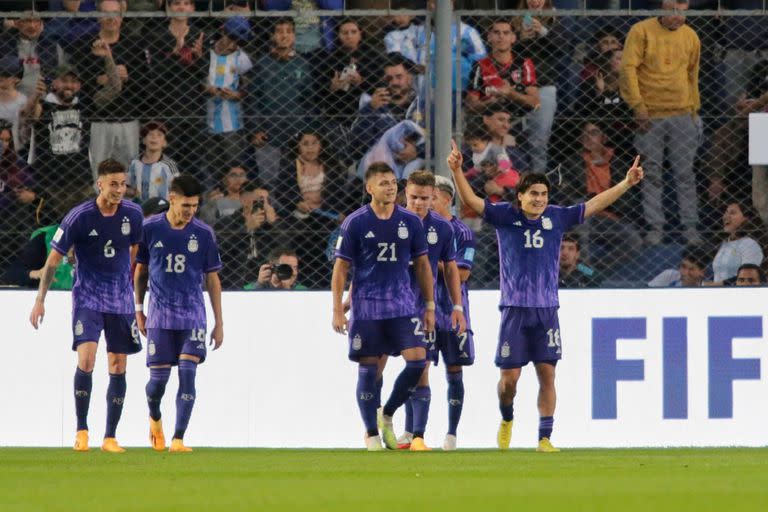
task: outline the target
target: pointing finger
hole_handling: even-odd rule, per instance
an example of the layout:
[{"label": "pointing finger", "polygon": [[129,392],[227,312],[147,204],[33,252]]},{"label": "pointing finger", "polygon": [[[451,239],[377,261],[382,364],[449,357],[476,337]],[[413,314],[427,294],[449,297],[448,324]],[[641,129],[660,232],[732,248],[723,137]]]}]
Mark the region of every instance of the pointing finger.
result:
[{"label": "pointing finger", "polygon": [[454,152],[458,152],[458,148],[454,139],[451,139],[451,143],[452,151]]},{"label": "pointing finger", "polygon": [[633,165],[633,167],[637,168],[639,165],[640,159],[640,155],[638,154],[635,159]]}]

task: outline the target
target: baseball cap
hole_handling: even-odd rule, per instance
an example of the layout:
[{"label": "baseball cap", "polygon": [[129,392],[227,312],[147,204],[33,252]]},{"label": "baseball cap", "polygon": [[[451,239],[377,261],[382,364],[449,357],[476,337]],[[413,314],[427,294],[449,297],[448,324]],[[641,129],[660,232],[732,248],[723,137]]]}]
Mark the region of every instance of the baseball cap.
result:
[{"label": "baseball cap", "polygon": [[75,66],[68,64],[62,64],[56,68],[54,76],[57,78],[62,78],[68,75],[70,75],[79,80],[79,74]]},{"label": "baseball cap", "polygon": [[252,36],[251,26],[249,21],[245,18],[241,16],[236,16],[228,19],[224,24],[223,31],[226,35],[239,42],[246,42],[250,40]]},{"label": "baseball cap", "polygon": [[152,197],[144,202],[141,207],[143,212],[144,217],[164,212],[168,210],[169,206],[169,202],[165,199],[161,197]]},{"label": "baseball cap", "polygon": [[21,65],[20,60],[16,57],[15,57],[9,55],[4,57],[0,58],[0,77],[13,77],[20,78],[23,74],[23,69]]},{"label": "baseball cap", "polygon": [[440,190],[447,193],[453,198],[455,194],[455,190],[454,185],[452,179],[444,176],[436,175],[435,177],[436,187]]}]

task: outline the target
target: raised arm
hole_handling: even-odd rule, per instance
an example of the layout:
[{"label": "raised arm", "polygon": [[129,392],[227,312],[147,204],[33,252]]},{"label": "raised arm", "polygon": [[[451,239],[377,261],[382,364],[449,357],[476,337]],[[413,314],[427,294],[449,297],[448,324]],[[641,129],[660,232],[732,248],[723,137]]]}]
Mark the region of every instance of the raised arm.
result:
[{"label": "raised arm", "polygon": [[333,319],[332,323],[334,331],[346,335],[348,322],[344,310],[342,302],[342,298],[350,265],[349,261],[337,257],[335,261],[332,275],[331,286],[333,301]]},{"label": "raised arm", "polygon": [[461,281],[458,267],[455,261],[449,261],[444,263],[444,279],[450,295],[453,308],[451,315],[451,327],[457,330],[457,334],[462,334],[466,329],[466,322],[465,315],[462,304],[461,285]]},{"label": "raised arm", "polygon": [[30,317],[30,321],[35,330],[42,323],[45,313],[44,303],[47,292],[52,284],[56,269],[63,259],[63,255],[55,250],[51,250],[47,258],[44,266],[41,272],[38,294],[35,301]]},{"label": "raised arm", "polygon": [[585,218],[589,217],[602,211],[611,205],[632,187],[636,185],[644,178],[643,168],[639,165],[640,155],[637,155],[632,166],[627,172],[626,177],[619,183],[592,198],[586,202],[584,214]]},{"label": "raised arm", "polygon": [[222,287],[218,272],[208,272],[206,275],[206,286],[209,296],[214,316],[214,328],[211,334],[211,339],[210,343],[214,350],[219,349],[223,341],[223,320],[222,303],[221,299],[222,295]]},{"label": "raised arm", "polygon": [[465,176],[462,169],[463,159],[462,155],[454,140],[451,141],[452,149],[447,161],[447,163],[451,171],[460,197],[463,203],[467,205],[478,214],[482,215],[485,208],[485,204],[484,200],[475,194]]},{"label": "raised arm", "polygon": [[435,307],[433,278],[428,256],[425,254],[416,258],[413,263],[415,275],[423,298],[426,304],[426,309],[424,319],[424,332],[433,332],[435,324]]}]

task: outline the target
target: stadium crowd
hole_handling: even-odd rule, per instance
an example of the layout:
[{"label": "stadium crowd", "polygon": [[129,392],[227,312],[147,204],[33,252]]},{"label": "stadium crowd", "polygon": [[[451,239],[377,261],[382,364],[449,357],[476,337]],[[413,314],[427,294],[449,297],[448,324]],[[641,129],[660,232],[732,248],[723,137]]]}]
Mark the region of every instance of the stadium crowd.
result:
[{"label": "stadium crowd", "polygon": [[[401,182],[433,160],[429,138],[434,120],[430,90],[435,82],[435,41],[425,20],[410,16],[344,18],[314,15],[315,10],[344,8],[343,0],[177,0],[54,0],[36,3],[37,9],[113,13],[99,18],[66,16],[43,19],[32,12],[3,22],[0,52],[0,271],[3,284],[34,288],[61,215],[92,194],[97,164],[110,157],[129,168],[129,197],[142,204],[146,215],[167,207],[169,181],[181,171],[194,174],[208,189],[199,216],[216,231],[224,265],[221,276],[224,289],[328,289],[335,241],[341,222],[366,199],[361,179],[370,163],[387,162]],[[553,204],[581,202],[612,187],[639,153],[647,175],[644,183],[562,240],[561,287],[630,286],[687,286],[756,284],[740,278],[740,268],[764,283],[768,189],[768,167],[747,165],[747,113],[768,112],[768,21],[767,17],[684,17],[685,1],[650,2],[636,7],[676,9],[671,15],[644,19],[624,16],[546,16],[554,8],[574,8],[568,0],[455,1],[455,8],[494,8],[543,11],[543,15],[468,16],[452,26],[454,121],[464,158],[464,173],[476,194],[494,201],[516,201],[515,186],[525,172],[545,172],[552,183]],[[494,232],[471,210],[459,207],[460,215],[479,239],[472,287],[498,287],[498,259]],[[185,17],[180,14],[212,8],[242,13],[233,17]],[[72,262],[65,259],[53,287],[70,288]],[[253,10],[298,10],[299,17],[249,17]],[[126,11],[163,10],[179,16],[141,18],[121,15]],[[392,6],[434,10],[434,2],[413,0]],[[380,2],[346,1],[346,8],[381,8]],[[732,9],[754,8],[750,0],[733,0],[722,5]],[[31,2],[3,2],[3,10],[24,11]],[[712,7],[704,2],[691,2],[690,8]]]}]

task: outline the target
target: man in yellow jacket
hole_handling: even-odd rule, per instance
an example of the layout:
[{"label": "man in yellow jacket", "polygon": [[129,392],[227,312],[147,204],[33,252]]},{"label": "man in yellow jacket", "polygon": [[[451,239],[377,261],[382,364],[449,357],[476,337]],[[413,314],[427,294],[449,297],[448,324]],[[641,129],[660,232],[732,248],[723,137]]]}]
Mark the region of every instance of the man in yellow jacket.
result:
[{"label": "man in yellow jacket", "polygon": [[695,179],[693,165],[701,133],[701,122],[697,115],[700,105],[698,78],[701,44],[696,32],[687,25],[683,11],[688,10],[688,0],[663,0],[662,9],[675,11],[669,15],[647,19],[634,24],[628,34],[623,54],[620,76],[620,91],[624,100],[633,110],[638,128],[634,145],[642,157],[645,178],[642,189],[644,214],[650,229],[645,239],[649,245],[661,244],[664,234],[663,188],[662,173],[666,149],[669,164],[674,174],[680,218],[684,228],[683,236],[687,244],[698,244],[702,242],[697,230],[698,217]]}]

